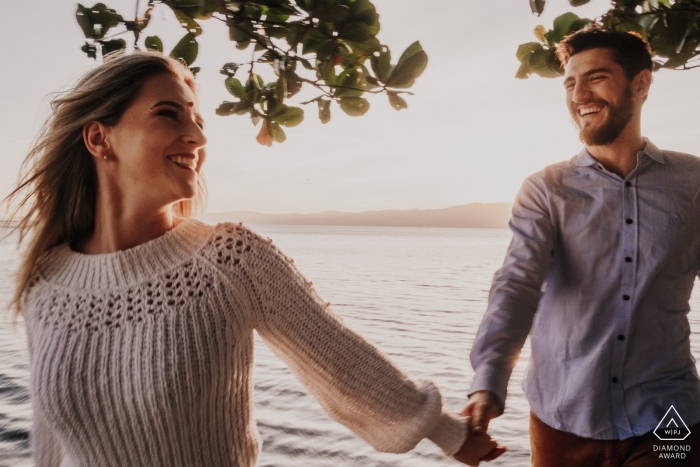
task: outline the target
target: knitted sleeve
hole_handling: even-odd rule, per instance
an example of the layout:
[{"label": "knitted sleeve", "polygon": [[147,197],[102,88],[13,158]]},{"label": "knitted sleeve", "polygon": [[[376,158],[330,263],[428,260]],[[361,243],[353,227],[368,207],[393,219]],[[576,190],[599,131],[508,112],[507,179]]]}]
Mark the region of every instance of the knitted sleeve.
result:
[{"label": "knitted sleeve", "polygon": [[32,423],[30,435],[30,440],[32,455],[36,467],[59,467],[63,459],[63,455],[61,447],[48,426],[36,404],[32,404],[33,415],[32,416]]},{"label": "knitted sleeve", "polygon": [[[60,444],[53,434],[44,417],[41,408],[32,397],[32,424],[30,430],[30,444],[33,459],[36,467],[59,467],[63,458],[63,453]],[[30,366],[32,365],[34,353],[32,342],[32,321],[27,319],[27,327],[28,347],[30,359]]]},{"label": "knitted sleeve", "polygon": [[251,279],[255,323],[259,334],[276,355],[286,362],[296,376],[318,400],[327,413],[380,451],[397,453],[411,450],[423,438],[430,438],[449,456],[458,451],[466,437],[466,419],[443,410],[440,392],[431,381],[414,382],[389,361],[387,357],[357,334],[347,328],[314,291],[311,283],[306,281],[293,265],[293,261],[283,255],[272,243],[248,231],[241,249],[240,265]]}]

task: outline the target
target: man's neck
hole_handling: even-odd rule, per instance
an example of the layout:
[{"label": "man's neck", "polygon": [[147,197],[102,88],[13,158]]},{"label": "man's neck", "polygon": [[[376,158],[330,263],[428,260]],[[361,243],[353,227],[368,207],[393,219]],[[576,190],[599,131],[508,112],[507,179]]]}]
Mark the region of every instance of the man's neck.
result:
[{"label": "man's neck", "polygon": [[614,173],[624,179],[637,166],[637,153],[643,149],[645,145],[645,141],[641,134],[640,126],[630,125],[620,135],[618,138],[608,145],[592,146],[586,146],[587,152],[592,156],[609,171]]}]

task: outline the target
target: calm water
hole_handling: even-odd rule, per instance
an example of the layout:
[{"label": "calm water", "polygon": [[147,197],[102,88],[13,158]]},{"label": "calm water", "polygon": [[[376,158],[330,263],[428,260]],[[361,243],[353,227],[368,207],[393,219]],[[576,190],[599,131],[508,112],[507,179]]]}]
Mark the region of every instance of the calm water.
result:
[{"label": "calm water", "polygon": [[[431,379],[441,387],[448,409],[461,410],[473,374],[467,358],[485,306],[491,275],[500,265],[511,234],[507,230],[340,227],[261,226],[255,229],[269,237],[289,256],[348,325],[386,353],[412,377]],[[342,426],[332,421],[285,367],[258,339],[256,343],[255,391],[257,420],[263,442],[260,466],[318,467],[371,466],[418,467],[461,464],[445,458],[432,443],[424,441],[408,455],[379,454]],[[29,408],[27,355],[21,322],[16,333],[5,320],[0,323],[0,466],[31,466],[28,451]],[[528,350],[526,346],[511,380],[506,413],[491,424],[492,435],[510,451],[489,465],[529,466],[527,423],[529,408],[520,388]],[[15,245],[5,240],[0,245],[0,299],[6,300],[9,289],[9,276],[16,259]],[[700,356],[700,288],[696,287],[691,303],[691,343],[694,355]]]}]

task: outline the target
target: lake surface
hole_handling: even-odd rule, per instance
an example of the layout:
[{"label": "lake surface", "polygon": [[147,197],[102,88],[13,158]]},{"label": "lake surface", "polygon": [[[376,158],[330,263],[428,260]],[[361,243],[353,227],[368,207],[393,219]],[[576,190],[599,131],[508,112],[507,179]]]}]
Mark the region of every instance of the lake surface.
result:
[{"label": "lake surface", "polygon": [[[462,409],[473,373],[467,357],[483,313],[492,276],[501,263],[511,235],[508,230],[302,226],[259,226],[254,229],[272,239],[286,254],[294,259],[296,265],[347,324],[387,354],[413,378],[431,379],[440,387],[447,407],[455,412]],[[401,455],[378,453],[348,430],[330,419],[283,364],[257,338],[255,374],[255,413],[263,443],[259,466],[312,467],[369,467],[374,466],[425,467],[463,464],[444,457],[438,448],[428,441],[422,441],[414,451]],[[30,423],[27,353],[22,323],[14,331],[6,318],[0,321],[0,466],[32,466],[28,451],[28,434]],[[520,387],[529,349],[527,344],[511,378],[506,413],[492,422],[490,433],[510,450],[490,465],[517,467],[529,465],[528,406]],[[16,262],[16,246],[8,239],[0,242],[0,300],[6,304],[11,285],[11,274]],[[691,300],[691,344],[695,357],[700,356],[700,287],[696,287]]]}]

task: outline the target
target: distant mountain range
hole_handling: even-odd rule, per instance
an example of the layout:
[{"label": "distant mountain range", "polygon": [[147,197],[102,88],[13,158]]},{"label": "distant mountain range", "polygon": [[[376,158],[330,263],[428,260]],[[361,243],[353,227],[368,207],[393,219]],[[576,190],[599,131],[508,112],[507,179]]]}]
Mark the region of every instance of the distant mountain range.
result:
[{"label": "distant mountain range", "polygon": [[297,225],[359,226],[422,227],[473,228],[506,228],[511,212],[511,203],[473,203],[441,209],[425,209],[368,211],[356,213],[333,211],[309,214],[268,214],[245,211],[237,211],[222,213],[209,213],[204,216],[204,220],[212,223],[228,221],[242,222],[250,224]]}]

